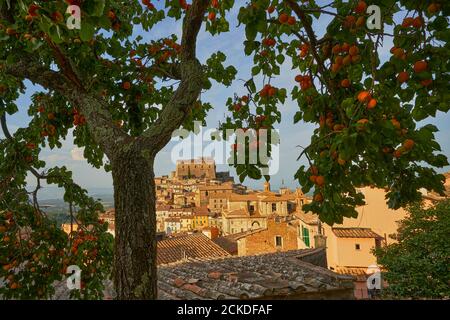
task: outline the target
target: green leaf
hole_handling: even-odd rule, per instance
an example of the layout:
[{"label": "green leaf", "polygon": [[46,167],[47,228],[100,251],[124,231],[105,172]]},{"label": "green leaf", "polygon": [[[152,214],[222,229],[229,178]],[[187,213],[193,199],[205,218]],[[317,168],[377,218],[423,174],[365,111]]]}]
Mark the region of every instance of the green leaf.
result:
[{"label": "green leaf", "polygon": [[95,27],[91,24],[86,22],[82,24],[80,32],[80,38],[81,40],[86,42],[91,40],[93,38],[95,31]]}]

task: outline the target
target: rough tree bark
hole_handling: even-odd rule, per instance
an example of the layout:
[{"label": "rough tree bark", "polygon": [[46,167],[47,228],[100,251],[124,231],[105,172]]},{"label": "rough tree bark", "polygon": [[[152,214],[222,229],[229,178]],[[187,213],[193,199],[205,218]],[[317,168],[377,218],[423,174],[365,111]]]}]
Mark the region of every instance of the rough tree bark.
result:
[{"label": "rough tree bark", "polygon": [[118,299],[151,299],[157,297],[156,260],[156,236],[155,193],[153,167],[153,159],[139,155],[140,150],[136,147],[116,157],[112,164],[112,168],[114,187],[115,219],[115,235],[114,282]]},{"label": "rough tree bark", "polygon": [[[164,106],[158,119],[148,130],[138,137],[131,137],[114,124],[105,101],[99,98],[96,93],[91,93],[83,86],[83,82],[70,58],[55,44],[47,39],[50,50],[53,54],[60,71],[50,70],[39,61],[39,57],[25,52],[21,53],[22,59],[14,65],[6,68],[5,72],[20,79],[27,79],[50,90],[56,91],[63,95],[85,115],[88,128],[94,138],[111,162],[114,187],[115,213],[115,244],[114,283],[118,299],[157,299],[156,248],[156,222],[154,173],[153,165],[156,154],[169,142],[173,131],[180,127],[194,104],[199,97],[203,86],[203,69],[196,57],[196,40],[210,0],[194,0],[183,22],[183,32],[181,42],[181,56],[180,63],[174,66],[174,77],[181,81],[168,104]],[[11,18],[10,13],[1,7],[0,16]]]}]

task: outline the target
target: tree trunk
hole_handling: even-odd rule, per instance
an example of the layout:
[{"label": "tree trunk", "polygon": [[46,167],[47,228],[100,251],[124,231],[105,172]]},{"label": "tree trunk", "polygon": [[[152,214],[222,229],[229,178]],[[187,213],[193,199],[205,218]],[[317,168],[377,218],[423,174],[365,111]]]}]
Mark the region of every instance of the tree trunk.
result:
[{"label": "tree trunk", "polygon": [[115,158],[112,162],[112,171],[114,186],[115,216],[115,247],[114,270],[114,281],[117,299],[124,300],[147,299],[157,299],[156,238],[155,190],[153,166],[153,158],[149,160],[149,156],[144,156],[140,150],[131,150]]}]

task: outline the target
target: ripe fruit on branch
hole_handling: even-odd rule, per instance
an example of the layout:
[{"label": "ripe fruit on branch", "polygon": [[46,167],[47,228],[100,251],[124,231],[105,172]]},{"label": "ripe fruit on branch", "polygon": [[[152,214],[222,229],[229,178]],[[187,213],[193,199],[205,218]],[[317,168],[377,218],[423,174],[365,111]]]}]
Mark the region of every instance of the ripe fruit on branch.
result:
[{"label": "ripe fruit on branch", "polygon": [[314,201],[319,202],[323,202],[323,195],[320,193],[316,193],[318,194],[314,195]]},{"label": "ripe fruit on branch", "polygon": [[423,19],[420,17],[415,17],[413,21],[412,26],[417,29],[421,28],[423,25]]},{"label": "ripe fruit on branch", "polygon": [[59,23],[63,21],[64,21],[64,17],[63,16],[60,12],[56,11],[51,14],[51,19],[55,22]]},{"label": "ripe fruit on branch", "polygon": [[310,170],[313,175],[318,175],[319,172],[317,167],[313,165],[313,166],[310,167]]},{"label": "ripe fruit on branch", "polygon": [[371,98],[371,96],[369,92],[367,91],[362,91],[358,94],[357,98],[359,102],[363,103],[368,102]]},{"label": "ripe fruit on branch", "polygon": [[300,50],[301,50],[300,53],[300,57],[302,57],[303,58],[307,56],[309,49],[309,44],[305,43],[301,45]]},{"label": "ripe fruit on branch", "polygon": [[364,26],[365,22],[365,17],[362,16],[357,19],[355,24],[357,28],[359,28],[363,26]]},{"label": "ripe fruit on branch", "polygon": [[341,82],[341,87],[345,88],[349,88],[350,86],[350,80],[348,79],[343,79]]},{"label": "ripe fruit on branch", "polygon": [[325,178],[322,176],[317,176],[316,179],[316,185],[320,187],[324,185],[325,181]]},{"label": "ripe fruit on branch", "polygon": [[[342,63],[342,65],[345,66],[349,65],[352,61],[352,56],[348,55],[347,55],[343,58]],[[359,56],[355,56],[353,57],[357,57]]]},{"label": "ripe fruit on branch", "polygon": [[407,72],[403,71],[398,74],[397,79],[399,83],[404,83],[408,81],[409,79],[409,74]]},{"label": "ripe fruit on branch", "polygon": [[367,107],[369,109],[373,109],[377,104],[377,100],[373,98],[368,102]]},{"label": "ripe fruit on branch", "polygon": [[398,58],[400,58],[398,59],[402,58],[405,53],[403,49],[401,48],[395,48],[393,51],[393,55]]},{"label": "ripe fruit on branch", "polygon": [[219,1],[217,0],[212,0],[211,3],[211,7],[216,8],[220,7],[219,6]]},{"label": "ripe fruit on branch", "polygon": [[335,64],[342,65],[343,61],[343,60],[342,56],[336,56],[335,60]]},{"label": "ripe fruit on branch", "polygon": [[335,55],[340,53],[341,51],[341,46],[339,44],[335,44],[337,45],[333,46],[332,51],[333,55],[334,53]]},{"label": "ripe fruit on branch", "polygon": [[263,45],[270,47],[273,47],[276,43],[276,41],[272,38],[266,38],[262,41]]},{"label": "ripe fruit on branch", "polygon": [[413,25],[414,20],[415,19],[411,17],[406,17],[403,21],[402,23],[402,27],[407,28]]},{"label": "ripe fruit on branch", "polygon": [[393,152],[393,154],[395,158],[400,158],[402,155],[404,151],[403,147],[398,149]]},{"label": "ripe fruit on branch", "polygon": [[30,150],[32,150],[36,148],[36,145],[34,143],[30,142],[26,144],[26,148]]},{"label": "ripe fruit on branch", "polygon": [[6,34],[11,35],[15,35],[16,33],[15,29],[11,28],[7,28],[6,30]]},{"label": "ripe fruit on branch", "polygon": [[127,81],[122,84],[123,89],[128,90],[131,88],[131,83]]},{"label": "ripe fruit on branch", "polygon": [[272,5],[267,8],[267,12],[270,14],[274,12],[275,10],[275,6]]},{"label": "ripe fruit on branch", "polygon": [[109,10],[107,14],[108,18],[112,20],[116,19],[116,15],[114,11],[113,10]]},{"label": "ripe fruit on branch", "polygon": [[397,119],[393,118],[392,120],[391,118],[391,122],[396,129],[400,129],[401,128],[401,124],[400,123]]},{"label": "ripe fruit on branch", "polygon": [[349,53],[351,56],[355,56],[359,54],[359,49],[356,45],[352,45],[349,49]]},{"label": "ripe fruit on branch", "polygon": [[409,150],[411,150],[414,146],[415,144],[414,140],[410,139],[406,139],[403,143],[403,145],[404,149]]},{"label": "ripe fruit on branch", "polygon": [[352,15],[347,15],[349,16],[346,16],[344,21],[343,24],[344,28],[350,29],[351,28],[355,25],[356,21],[356,17]]},{"label": "ripe fruit on branch", "polygon": [[295,17],[291,16],[288,18],[287,24],[291,26],[295,24],[296,22],[296,21]]},{"label": "ripe fruit on branch", "polygon": [[356,7],[355,6],[355,11],[357,14],[361,14],[365,13],[367,8],[367,4],[363,1],[359,1]]},{"label": "ripe fruit on branch", "polygon": [[331,71],[334,73],[336,73],[340,70],[341,66],[342,65],[338,64],[335,63],[331,65]]},{"label": "ripe fruit on branch", "polygon": [[285,13],[281,13],[279,17],[279,19],[278,19],[281,24],[286,24],[288,21],[289,17],[290,16]]},{"label": "ripe fruit on branch", "polygon": [[343,52],[348,52],[350,48],[350,45],[346,42],[344,42],[340,48],[340,51]]},{"label": "ripe fruit on branch", "polygon": [[208,20],[213,21],[216,19],[216,13],[214,11],[210,11],[208,15]]},{"label": "ripe fruit on branch", "polygon": [[344,166],[346,164],[346,160],[342,159],[343,158],[338,157],[337,161],[339,165]]},{"label": "ripe fruit on branch", "polygon": [[427,62],[423,60],[415,62],[415,63],[413,68],[416,73],[418,73],[422,72],[426,70],[428,66]]},{"label": "ripe fruit on branch", "polygon": [[440,11],[440,4],[434,3],[432,3],[428,6],[427,10],[430,15],[432,15],[439,11]]}]

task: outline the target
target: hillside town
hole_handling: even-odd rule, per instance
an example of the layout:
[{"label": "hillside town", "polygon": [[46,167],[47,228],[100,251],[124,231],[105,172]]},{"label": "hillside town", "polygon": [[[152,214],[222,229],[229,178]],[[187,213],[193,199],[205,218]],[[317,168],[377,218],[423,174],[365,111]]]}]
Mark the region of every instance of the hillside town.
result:
[{"label": "hillside town", "polygon": [[[227,261],[233,264],[247,257],[259,256],[262,260],[272,261],[288,256],[311,263],[316,267],[316,274],[329,272],[344,276],[351,276],[353,280],[353,296],[360,299],[368,299],[370,294],[366,283],[368,277],[377,269],[377,262],[372,250],[395,241],[391,236],[396,233],[398,226],[397,222],[405,218],[407,213],[404,209],[392,210],[386,206],[385,190],[367,187],[361,189],[367,204],[357,208],[358,215],[357,219],[345,218],[342,223],[331,226],[321,222],[318,217],[302,210],[302,205],[311,201],[311,197],[304,195],[300,188],[293,190],[283,187],[276,191],[272,190],[269,181],[264,183],[261,190],[253,190],[235,182],[228,172],[217,172],[213,159],[198,159],[177,161],[176,170],[169,175],[155,178],[157,197],[156,217],[157,223],[158,255],[157,263],[160,268],[168,268],[175,263],[189,263],[201,261],[206,265]],[[109,223],[109,232],[114,235],[114,208],[102,213],[100,218]],[[423,197],[426,205],[446,198],[432,193],[424,193]],[[446,196],[450,196],[450,173],[446,173]],[[75,225],[63,224],[63,228],[68,234]],[[161,298],[170,298],[171,294],[160,289]],[[176,290],[183,298],[192,298],[192,292],[182,294]],[[205,276],[210,280],[218,275],[213,272]],[[180,281],[180,287],[186,285]]]}]

